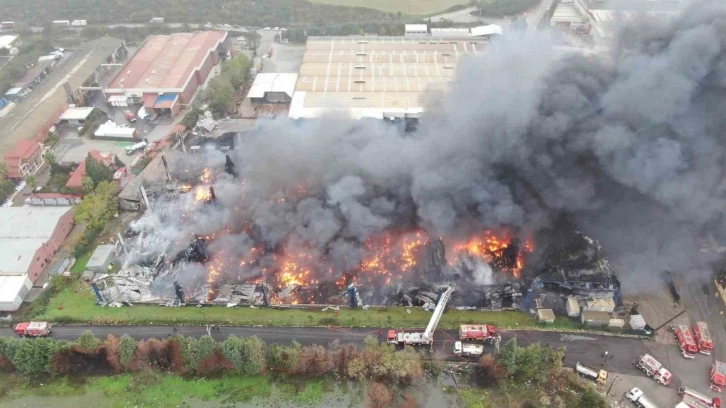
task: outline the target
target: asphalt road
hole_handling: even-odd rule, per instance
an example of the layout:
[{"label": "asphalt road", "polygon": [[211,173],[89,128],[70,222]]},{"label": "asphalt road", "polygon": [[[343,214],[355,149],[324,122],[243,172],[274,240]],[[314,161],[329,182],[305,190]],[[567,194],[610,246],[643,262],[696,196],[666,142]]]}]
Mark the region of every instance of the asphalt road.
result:
[{"label": "asphalt road", "polygon": [[[572,366],[577,361],[595,366],[602,366],[602,353],[607,350],[614,357],[606,361],[605,368],[613,373],[638,374],[631,361],[646,351],[643,340],[628,338],[594,335],[583,333],[565,333],[538,331],[516,330],[501,333],[503,343],[516,335],[520,345],[526,345],[536,342],[556,348],[566,347],[565,366]],[[288,328],[262,327],[219,327],[219,331],[211,331],[212,336],[220,342],[232,334],[239,336],[257,336],[268,343],[289,344],[294,340],[304,345],[317,344],[327,344],[335,340],[345,343],[353,343],[362,344],[365,338],[370,335],[378,337],[378,330],[373,328]],[[50,337],[67,340],[74,340],[86,330],[91,330],[97,337],[104,338],[109,334],[120,335],[127,334],[137,339],[156,338],[164,338],[174,334],[172,326],[55,326]],[[452,354],[453,343],[457,336],[456,330],[440,330],[435,333],[434,350],[454,359],[459,359]],[[178,333],[188,336],[198,337],[208,333],[205,326],[177,326]],[[16,336],[11,328],[1,328],[0,336]],[[487,346],[487,352],[493,352],[493,346]]]}]

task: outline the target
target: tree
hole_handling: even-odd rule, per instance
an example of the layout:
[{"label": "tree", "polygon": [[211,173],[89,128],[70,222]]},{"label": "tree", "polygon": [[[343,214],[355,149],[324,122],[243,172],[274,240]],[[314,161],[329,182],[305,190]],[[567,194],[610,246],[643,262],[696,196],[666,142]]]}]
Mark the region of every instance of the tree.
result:
[{"label": "tree", "polygon": [[180,124],[184,126],[188,129],[193,129],[196,125],[199,119],[201,112],[198,108],[194,108],[186,113]]},{"label": "tree", "polygon": [[255,375],[262,373],[266,370],[266,345],[262,340],[255,336],[247,338],[239,338],[232,335],[222,345],[223,354],[235,366],[235,370],[241,374]]},{"label": "tree", "polygon": [[222,75],[227,78],[234,89],[237,90],[249,79],[250,69],[252,66],[252,62],[245,54],[239,54],[239,55],[222,63]]},{"label": "tree", "polygon": [[2,162],[0,162],[0,180],[3,180],[7,178],[8,172],[8,167],[6,163]]},{"label": "tree", "polygon": [[89,193],[93,192],[93,190],[95,186],[93,179],[89,177],[84,177],[82,180],[82,187],[84,192]]},{"label": "tree", "polygon": [[528,380],[532,379],[537,380],[539,379],[538,373],[541,369],[542,355],[542,349],[539,343],[535,343],[528,346],[518,348],[517,353],[517,367],[516,376],[524,380]]},{"label": "tree", "polygon": [[205,98],[208,102],[210,110],[218,117],[226,116],[234,106],[234,100],[235,92],[229,80],[223,77],[216,77],[211,80],[205,92]]},{"label": "tree", "polygon": [[393,399],[393,396],[389,390],[384,384],[377,382],[370,382],[367,388],[367,394],[369,401],[370,406],[373,408],[384,408],[389,407]]},{"label": "tree", "polygon": [[27,185],[31,187],[31,189],[35,188],[37,184],[37,180],[36,176],[32,174],[29,174],[24,177],[24,181],[25,181]]},{"label": "tree", "polygon": [[518,338],[514,337],[506,342],[500,349],[500,351],[497,357],[497,362],[511,375],[515,374],[518,366],[517,362],[518,346],[517,339]]},{"label": "tree", "polygon": [[50,364],[51,360],[55,353],[68,343],[49,338],[37,338],[28,340],[22,341],[15,354],[12,362],[16,369],[19,373],[33,377],[53,375]]},{"label": "tree", "polygon": [[481,387],[495,386],[501,381],[505,374],[505,371],[490,354],[481,357],[472,374],[474,383]]},{"label": "tree", "polygon": [[76,211],[75,216],[76,221],[86,223],[88,228],[92,231],[100,231],[118,211],[118,201],[115,195],[118,187],[117,183],[105,181],[97,185],[95,191],[91,194],[86,195]]},{"label": "tree", "polygon": [[44,161],[50,165],[51,167],[56,164],[56,158],[54,152],[50,150],[46,150],[46,151],[47,152],[43,153],[43,157]]},{"label": "tree", "polygon": [[87,351],[94,351],[102,344],[101,340],[94,336],[90,330],[85,330],[80,337],[78,337],[74,343],[79,347]]},{"label": "tree", "polygon": [[108,167],[102,163],[94,159],[89,152],[85,161],[86,169],[86,176],[92,179],[94,185],[98,185],[100,183],[104,181],[109,181],[113,180],[113,170]]},{"label": "tree", "polygon": [[298,373],[316,376],[322,375],[328,372],[333,367],[333,363],[331,357],[328,352],[323,346],[317,345],[310,346],[302,347],[300,354],[300,362],[297,371]]},{"label": "tree", "polygon": [[579,402],[579,408],[606,408],[607,406],[606,401],[597,393],[593,390],[591,388],[587,387],[581,395]]},{"label": "tree", "polygon": [[137,341],[125,333],[124,335],[120,337],[118,351],[119,349],[119,360],[120,364],[124,367],[128,367],[133,360],[136,352],[137,346]]}]

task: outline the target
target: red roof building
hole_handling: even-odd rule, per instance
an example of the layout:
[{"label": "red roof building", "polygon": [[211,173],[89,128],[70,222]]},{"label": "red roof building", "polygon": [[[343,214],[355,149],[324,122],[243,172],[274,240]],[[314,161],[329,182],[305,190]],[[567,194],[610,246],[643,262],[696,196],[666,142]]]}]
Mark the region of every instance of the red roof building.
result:
[{"label": "red roof building", "polygon": [[8,177],[12,179],[23,179],[25,176],[35,174],[45,163],[42,156],[45,150],[42,144],[34,140],[25,140],[17,143],[14,149],[5,156],[5,162],[8,168]]},{"label": "red roof building", "polygon": [[200,86],[206,82],[215,66],[219,64],[221,55],[227,52],[227,31],[205,31],[194,33],[177,33],[169,35],[155,35],[148,37],[146,41],[115,77],[104,91],[107,98],[122,96],[129,98],[132,103],[140,103],[149,111],[159,114],[176,115],[182,107],[189,104]]},{"label": "red roof building", "polygon": [[[86,160],[83,160],[75,170],[71,172],[70,177],[65,186],[69,188],[78,191],[83,191],[82,181],[86,176]],[[102,153],[97,150],[92,150],[88,152],[94,159],[109,168],[114,168],[115,164],[115,156],[111,153]]]}]

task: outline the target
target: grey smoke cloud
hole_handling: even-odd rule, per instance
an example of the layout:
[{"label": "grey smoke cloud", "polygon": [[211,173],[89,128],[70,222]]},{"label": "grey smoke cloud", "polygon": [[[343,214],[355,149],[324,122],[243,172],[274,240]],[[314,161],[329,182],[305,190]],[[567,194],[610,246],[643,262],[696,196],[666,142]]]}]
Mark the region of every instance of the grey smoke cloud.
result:
[{"label": "grey smoke cloud", "polygon": [[[416,133],[402,136],[396,128],[375,120],[348,121],[336,116],[304,121],[279,119],[263,122],[255,133],[244,137],[234,157],[243,180],[220,176],[214,182],[221,204],[173,227],[151,212],[137,224],[161,228],[171,236],[189,236],[200,231],[229,228],[236,235],[246,220],[266,246],[300,245],[343,270],[357,265],[363,255],[365,239],[387,228],[424,227],[432,236],[457,237],[503,226],[535,232],[560,212],[569,212],[587,234],[598,240],[624,282],[634,285],[664,269],[687,271],[704,263],[692,239],[710,234],[726,239],[724,166],[726,153],[724,138],[726,91],[726,6],[712,1],[696,2],[677,19],[627,28],[628,37],[613,54],[589,56],[556,52],[546,35],[507,36],[481,56],[461,60],[457,78],[448,92],[432,99]],[[211,164],[222,167],[224,156],[200,162],[193,172]],[[247,246],[221,240],[221,248]],[[482,281],[489,275],[481,269]]]}]

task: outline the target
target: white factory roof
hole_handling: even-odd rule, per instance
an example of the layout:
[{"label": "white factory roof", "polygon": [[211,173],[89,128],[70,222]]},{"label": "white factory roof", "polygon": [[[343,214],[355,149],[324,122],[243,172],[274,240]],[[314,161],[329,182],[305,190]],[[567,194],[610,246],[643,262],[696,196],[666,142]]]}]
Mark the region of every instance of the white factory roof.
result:
[{"label": "white factory roof", "polygon": [[0,276],[0,303],[13,303],[16,299],[18,295],[24,285],[27,278],[26,276]]},{"label": "white factory roof", "polygon": [[48,238],[0,238],[0,274],[5,274],[24,275],[28,270],[37,251],[43,244],[47,242]]},{"label": "white factory roof", "polygon": [[352,119],[371,118],[382,119],[388,116],[403,116],[407,114],[418,115],[424,111],[423,104],[420,100],[418,94],[395,96],[390,93],[358,99],[353,99],[349,96],[338,97],[333,94],[311,93],[303,91],[296,91],[292,99],[289,111],[289,117],[296,119],[303,118],[314,118],[322,116],[325,112],[344,116]]},{"label": "white factory roof", "polygon": [[481,26],[471,28],[471,36],[475,37],[482,36],[486,36],[495,34],[502,35],[502,27],[498,25],[494,24],[487,25]]},{"label": "white factory roof", "polygon": [[[60,218],[73,208],[69,207],[6,207],[0,208],[0,239],[35,238],[47,239],[51,237]],[[0,255],[0,261],[6,259],[5,257]],[[4,246],[0,243],[0,247]]]},{"label": "white factory roof", "polygon": [[470,32],[468,28],[431,28],[431,37],[466,37],[470,36]]},{"label": "white factory roof", "polygon": [[85,120],[95,108],[91,107],[70,107],[60,116],[59,120]]},{"label": "white factory roof", "polygon": [[0,48],[10,48],[15,40],[19,37],[15,35],[3,35],[1,36],[0,37]]},{"label": "white factory roof", "polygon": [[586,21],[587,19],[574,4],[570,3],[560,3],[556,8],[552,17],[550,21],[566,21],[570,22],[577,21]]},{"label": "white factory roof", "polygon": [[425,31],[429,30],[427,24],[406,24],[405,27],[405,31],[408,32],[413,32]]},{"label": "white factory roof", "polygon": [[292,97],[294,92],[298,77],[298,73],[258,73],[255,78],[254,82],[248,94],[248,98],[263,98],[267,92],[283,92]]}]

